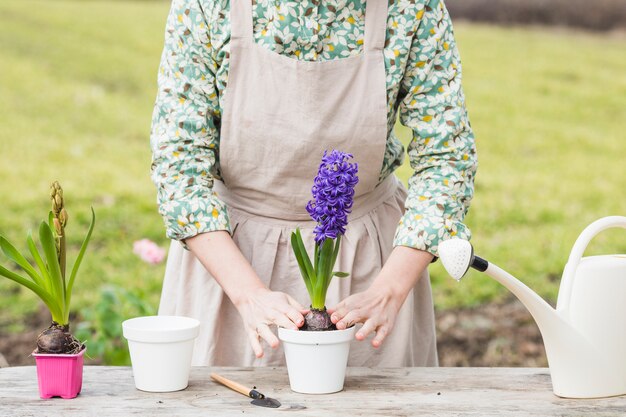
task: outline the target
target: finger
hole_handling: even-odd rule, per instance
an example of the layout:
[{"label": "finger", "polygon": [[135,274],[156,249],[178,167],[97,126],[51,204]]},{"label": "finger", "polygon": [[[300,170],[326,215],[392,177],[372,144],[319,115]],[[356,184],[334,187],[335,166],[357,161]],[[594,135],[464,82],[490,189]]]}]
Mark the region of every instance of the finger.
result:
[{"label": "finger", "polygon": [[266,341],[272,348],[277,348],[279,344],[279,340],[278,339],[269,328],[266,324],[261,324],[257,327],[257,331],[260,337]]},{"label": "finger", "polygon": [[[310,310],[310,309],[304,307],[297,301],[292,297],[290,295],[286,294],[289,303],[292,307],[296,309],[301,317],[299,318],[302,318],[311,311]],[[291,319],[297,324],[299,320],[293,320],[295,317],[290,314],[288,314]],[[304,320],[302,320],[302,325],[304,322]],[[302,326],[299,323],[298,326]],[[285,312],[286,314],[289,312]]]},{"label": "finger", "polygon": [[357,332],[355,336],[357,340],[361,341],[365,339],[370,334],[374,331],[375,331],[376,326],[377,326],[373,319],[368,319],[364,324],[361,329]]},{"label": "finger", "polygon": [[290,321],[290,323],[291,323],[295,324],[296,328],[293,330],[296,330],[304,324],[304,315],[299,312],[296,308],[292,307],[290,307],[286,312],[285,314]]},{"label": "finger", "polygon": [[385,325],[379,327],[376,331],[376,335],[372,341],[372,345],[375,349],[376,348],[380,347],[385,339],[389,332],[389,328]]},{"label": "finger", "polygon": [[249,340],[256,357],[259,358],[263,357],[263,350],[261,345],[258,339],[259,337],[258,333],[254,330],[249,330],[248,333]]},{"label": "finger", "polygon": [[[278,316],[272,321],[277,325],[277,326],[292,330],[298,330],[299,326],[292,321],[288,316],[282,314]],[[301,320],[303,325],[304,320],[300,319]]]},{"label": "finger", "polygon": [[342,330],[347,328],[356,323],[362,322],[363,318],[360,310],[353,310],[349,312],[342,318],[336,324],[337,329]]},{"label": "finger", "polygon": [[303,308],[297,301],[287,294],[285,294],[287,301],[287,303],[278,306],[276,311],[280,313],[272,316],[272,321],[279,326],[294,330],[298,330],[298,328],[304,324],[304,316],[299,310]]},{"label": "finger", "polygon": [[336,324],[350,311],[347,307],[344,302],[342,302],[332,309],[331,308],[332,313],[328,313],[331,314],[331,321],[335,324]]}]

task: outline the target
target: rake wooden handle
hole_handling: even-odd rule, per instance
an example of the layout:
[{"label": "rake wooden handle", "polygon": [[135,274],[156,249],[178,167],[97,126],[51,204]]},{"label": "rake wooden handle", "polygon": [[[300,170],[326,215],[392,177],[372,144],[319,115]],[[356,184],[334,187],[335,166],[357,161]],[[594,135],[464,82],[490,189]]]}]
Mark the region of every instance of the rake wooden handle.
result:
[{"label": "rake wooden handle", "polygon": [[220,375],[215,373],[210,373],[210,377],[214,380],[233,390],[242,394],[248,397],[251,397],[251,393],[253,390],[241,384],[234,381],[228,379]]}]

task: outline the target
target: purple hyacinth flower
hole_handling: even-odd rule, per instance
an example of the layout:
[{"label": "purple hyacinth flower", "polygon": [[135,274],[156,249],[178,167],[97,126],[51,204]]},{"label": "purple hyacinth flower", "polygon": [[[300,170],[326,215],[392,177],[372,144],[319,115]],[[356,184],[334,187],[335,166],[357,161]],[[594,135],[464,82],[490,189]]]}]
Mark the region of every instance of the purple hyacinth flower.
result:
[{"label": "purple hyacinth flower", "polygon": [[358,164],[348,162],[352,155],[334,149],[329,155],[325,150],[312,190],[313,200],[309,201],[306,208],[312,219],[318,223],[314,230],[316,244],[321,245],[326,238],[334,239],[344,234],[347,223],[347,217],[353,205],[354,189],[358,181]]}]

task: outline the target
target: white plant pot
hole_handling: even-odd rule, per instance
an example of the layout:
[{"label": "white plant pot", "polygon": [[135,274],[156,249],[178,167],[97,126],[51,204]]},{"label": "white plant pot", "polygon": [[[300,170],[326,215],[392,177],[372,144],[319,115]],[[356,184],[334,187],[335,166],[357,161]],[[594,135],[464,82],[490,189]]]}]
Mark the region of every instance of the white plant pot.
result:
[{"label": "white plant pot", "polygon": [[291,389],[296,392],[307,394],[327,394],[341,391],[343,388],[349,352],[350,344],[354,337],[355,327],[353,326],[345,330],[325,331],[301,331],[278,328],[278,335],[283,344]]},{"label": "white plant pot", "polygon": [[172,316],[147,316],[130,319],[123,322],[123,335],[128,341],[134,379],[136,388],[143,391],[156,392],[167,392],[184,390],[188,385],[194,343],[194,339],[198,336],[200,324],[198,320],[186,317]]}]

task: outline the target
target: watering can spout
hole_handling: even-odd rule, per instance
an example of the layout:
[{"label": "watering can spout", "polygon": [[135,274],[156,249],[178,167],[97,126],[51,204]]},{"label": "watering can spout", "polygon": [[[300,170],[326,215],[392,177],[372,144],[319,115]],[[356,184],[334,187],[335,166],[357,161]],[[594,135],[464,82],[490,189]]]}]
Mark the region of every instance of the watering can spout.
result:
[{"label": "watering can spout", "polygon": [[472,246],[468,241],[456,238],[444,241],[439,245],[439,256],[445,269],[455,280],[460,280],[471,267],[487,274],[511,291],[526,307],[536,322],[542,335],[550,368],[554,392],[557,396],[572,398],[591,398],[626,394],[626,375],[622,375],[619,369],[626,366],[623,355],[607,355],[602,352],[606,347],[594,343],[588,334],[584,334],[569,318],[568,311],[561,306],[557,311],[523,283],[496,265],[474,254]]},{"label": "watering can spout", "polygon": [[555,309],[523,283],[504,270],[480,257],[475,255],[471,243],[461,239],[451,239],[443,242],[439,245],[439,255],[444,267],[451,276],[458,281],[462,278],[471,267],[487,274],[511,291],[529,311],[542,331],[548,328],[570,327],[561,318]]}]

